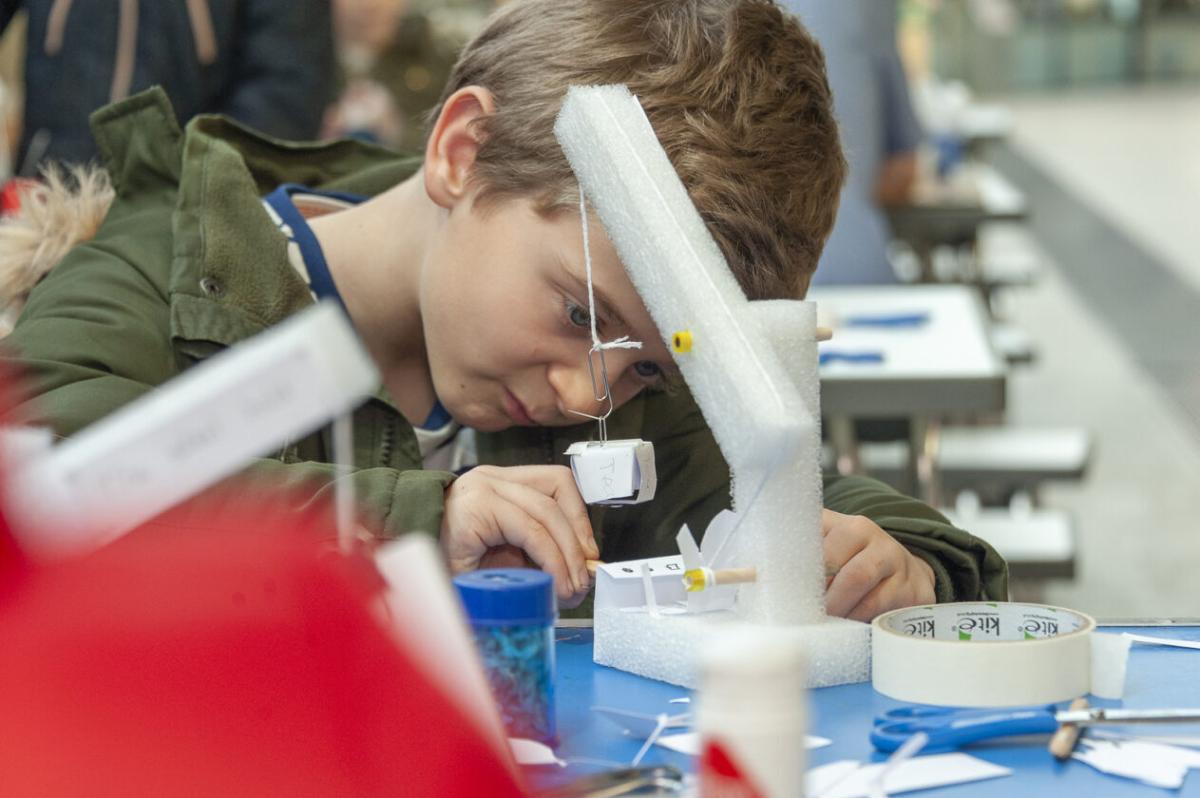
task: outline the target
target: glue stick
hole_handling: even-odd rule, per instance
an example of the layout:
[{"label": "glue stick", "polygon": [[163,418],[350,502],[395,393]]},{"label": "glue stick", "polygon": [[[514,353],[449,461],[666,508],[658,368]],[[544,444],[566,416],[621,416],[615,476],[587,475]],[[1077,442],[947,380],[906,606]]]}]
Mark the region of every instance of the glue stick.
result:
[{"label": "glue stick", "polygon": [[701,798],[736,796],[743,798],[796,798],[803,795],[805,767],[806,700],[806,669],[800,641],[779,629],[738,624],[715,628],[706,638],[700,660],[700,675],[696,725],[702,739],[699,772]]},{"label": "glue stick", "polygon": [[557,609],[551,576],[536,569],[483,569],[454,577],[454,583],[464,604],[490,687],[496,701],[509,736],[535,740],[551,745],[556,743],[554,688],[554,625]]}]

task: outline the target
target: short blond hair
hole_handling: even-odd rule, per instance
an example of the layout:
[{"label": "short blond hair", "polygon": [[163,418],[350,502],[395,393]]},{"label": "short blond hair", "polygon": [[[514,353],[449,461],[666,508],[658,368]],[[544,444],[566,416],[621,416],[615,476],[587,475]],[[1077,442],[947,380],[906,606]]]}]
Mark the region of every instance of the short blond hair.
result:
[{"label": "short blond hair", "polygon": [[517,0],[502,7],[464,49],[448,81],[441,102],[463,86],[482,86],[495,96],[496,112],[479,120],[482,142],[472,177],[479,184],[481,200],[532,196],[545,214],[577,205],[577,183],[553,135],[553,124],[568,86],[624,83],[640,99],[663,146],[747,295],[752,299],[803,297],[833,223],[846,170],[820,47],[797,20],[770,0]]}]

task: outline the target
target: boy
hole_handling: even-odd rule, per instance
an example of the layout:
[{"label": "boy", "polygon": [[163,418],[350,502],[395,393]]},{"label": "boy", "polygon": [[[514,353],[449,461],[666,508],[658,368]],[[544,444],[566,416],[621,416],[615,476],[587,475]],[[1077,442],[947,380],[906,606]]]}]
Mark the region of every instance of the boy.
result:
[{"label": "boy", "polygon": [[[647,346],[606,355],[617,411],[608,425],[613,438],[642,437],[655,443],[660,479],[658,497],[646,506],[586,509],[560,453],[592,431],[575,412],[597,412],[586,362],[590,339],[576,184],[552,134],[553,121],[569,84],[625,83],[641,100],[665,148],[749,297],[802,297],[830,228],[844,171],[820,50],[802,28],[769,0],[526,0],[503,7],[461,55],[430,129],[423,161],[407,160],[351,141],[313,147],[269,141],[218,118],[200,118],[180,133],[161,94],[146,94],[98,113],[93,124],[118,196],[94,240],[75,249],[33,293],[10,342],[35,380],[37,409],[59,432],[70,434],[211,354],[260,331],[322,296],[341,301],[384,377],[384,391],[356,413],[356,485],[372,527],[386,535],[436,530],[452,571],[530,561],[552,573],[561,602],[576,605],[591,587],[584,561],[670,554],[681,523],[700,529],[729,502],[728,470],[697,408],[684,391],[661,389],[675,378],[669,353],[597,222],[592,247],[598,321],[605,340],[627,335]],[[829,612],[865,620],[889,608],[938,600],[1006,597],[1005,565],[987,545],[950,526],[936,512],[868,480],[846,479],[827,485],[824,524]],[[253,491],[264,480],[326,495],[333,479],[324,432],[288,446],[276,458],[255,463],[237,484]]]}]

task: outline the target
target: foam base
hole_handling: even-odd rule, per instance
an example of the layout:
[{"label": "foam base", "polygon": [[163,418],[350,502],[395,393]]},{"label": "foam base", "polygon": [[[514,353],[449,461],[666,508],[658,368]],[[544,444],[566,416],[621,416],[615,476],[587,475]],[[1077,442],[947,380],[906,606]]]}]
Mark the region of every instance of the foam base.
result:
[{"label": "foam base", "polygon": [[[710,629],[717,624],[742,623],[732,611],[698,614],[653,616],[644,612],[629,612],[618,608],[598,609],[594,615],[594,662],[688,688],[697,687],[696,658]],[[807,687],[813,688],[868,681],[870,677],[871,632],[868,624],[837,618],[827,618],[819,623],[790,626],[770,627],[773,634],[799,637],[808,661]]]}]

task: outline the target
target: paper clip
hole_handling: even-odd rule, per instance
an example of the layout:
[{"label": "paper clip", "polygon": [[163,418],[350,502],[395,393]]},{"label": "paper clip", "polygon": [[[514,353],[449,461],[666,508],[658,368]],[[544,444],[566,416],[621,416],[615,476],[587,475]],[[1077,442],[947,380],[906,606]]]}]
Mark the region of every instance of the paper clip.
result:
[{"label": "paper clip", "polygon": [[[604,352],[602,346],[594,345],[588,352],[587,363],[593,391],[593,397],[596,402],[607,402],[607,407],[602,415],[594,415],[580,411],[570,410],[569,412],[597,421],[599,428],[599,440],[607,443],[607,420],[614,410],[614,402],[612,398]],[[601,382],[598,386],[594,363],[596,355],[599,355]],[[599,389],[601,384],[604,390]]]}]

